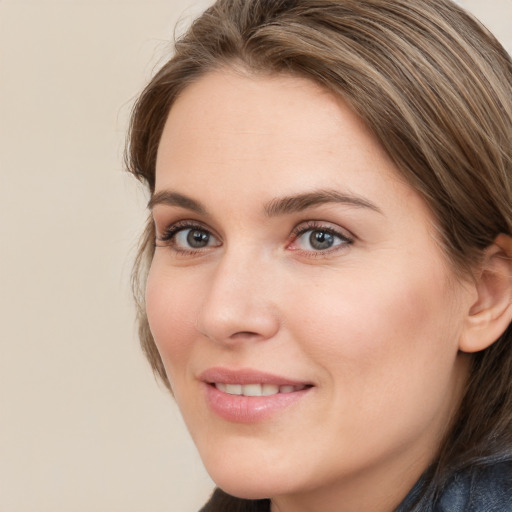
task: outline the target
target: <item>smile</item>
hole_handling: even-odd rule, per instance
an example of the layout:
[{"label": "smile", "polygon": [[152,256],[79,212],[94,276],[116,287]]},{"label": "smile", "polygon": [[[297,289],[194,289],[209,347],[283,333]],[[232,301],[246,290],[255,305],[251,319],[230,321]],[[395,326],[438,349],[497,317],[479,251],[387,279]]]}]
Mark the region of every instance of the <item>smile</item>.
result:
[{"label": "smile", "polygon": [[220,391],[232,395],[252,397],[272,396],[281,393],[291,393],[300,391],[306,388],[306,385],[297,385],[299,386],[288,385],[260,384],[257,383],[253,384],[237,384],[219,383],[220,382],[212,384]]},{"label": "smile", "polygon": [[206,406],[214,415],[232,423],[256,424],[278,416],[298,402],[304,400],[310,395],[315,385],[308,381],[300,381],[286,377],[248,368],[234,369],[219,367],[214,367],[205,371],[198,376],[198,380],[202,382]]}]

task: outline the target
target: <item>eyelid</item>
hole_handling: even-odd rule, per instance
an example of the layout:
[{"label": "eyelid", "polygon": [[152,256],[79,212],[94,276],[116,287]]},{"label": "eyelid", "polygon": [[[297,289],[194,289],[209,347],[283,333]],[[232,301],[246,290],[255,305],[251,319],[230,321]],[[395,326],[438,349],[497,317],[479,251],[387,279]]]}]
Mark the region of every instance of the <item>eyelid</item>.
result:
[{"label": "eyelid", "polygon": [[[200,221],[188,219],[184,219],[182,220],[176,221],[166,226],[160,234],[158,228],[156,228],[157,231],[155,243],[155,247],[170,247],[174,252],[185,254],[196,254],[207,250],[212,247],[217,247],[221,245],[220,237],[209,227]],[[198,229],[206,232],[219,243],[212,246],[207,246],[203,248],[193,248],[185,249],[173,243],[177,234],[183,231],[191,229]],[[163,243],[160,245],[157,243],[159,242]]]},{"label": "eyelid", "polygon": [[[345,249],[347,245],[352,245],[355,240],[355,236],[345,229],[326,221],[309,220],[298,224],[293,228],[291,235],[293,239],[287,244],[287,248],[295,252],[300,253],[307,254],[314,257],[320,257]],[[327,232],[339,238],[343,242],[330,248],[323,250],[308,250],[296,248],[292,248],[292,246],[301,236],[310,231],[316,231],[314,230]]]},{"label": "eyelid", "polygon": [[[163,240],[168,236],[185,229],[196,228],[202,229],[209,232],[213,234],[213,230],[202,222],[197,220],[189,219],[182,219],[166,223],[162,222],[160,223],[155,220],[156,238],[159,240]],[[163,226],[159,229],[158,224]]]},{"label": "eyelid", "polygon": [[346,229],[327,221],[313,220],[307,220],[299,223],[293,228],[292,233],[293,236],[298,236],[308,231],[313,230],[324,230],[332,233],[348,241],[354,241],[355,236]]},{"label": "eyelid", "polygon": [[[289,239],[286,245],[286,249],[291,250],[295,253],[303,255],[309,258],[318,257],[325,257],[328,255],[345,249],[354,242],[355,238],[348,230],[330,222],[315,220],[309,220],[298,223],[292,230]],[[156,234],[155,247],[167,247],[177,254],[185,256],[200,255],[222,245],[222,241],[215,231],[201,221],[189,219],[183,219],[172,222],[163,229],[158,230],[158,223],[156,222]],[[315,230],[329,233],[337,238],[342,242],[325,249],[313,249],[309,250],[293,246],[301,236],[310,231],[315,231]],[[176,242],[176,236],[179,232],[196,229],[204,231],[211,237],[215,243],[202,247],[188,247],[180,245]]]}]

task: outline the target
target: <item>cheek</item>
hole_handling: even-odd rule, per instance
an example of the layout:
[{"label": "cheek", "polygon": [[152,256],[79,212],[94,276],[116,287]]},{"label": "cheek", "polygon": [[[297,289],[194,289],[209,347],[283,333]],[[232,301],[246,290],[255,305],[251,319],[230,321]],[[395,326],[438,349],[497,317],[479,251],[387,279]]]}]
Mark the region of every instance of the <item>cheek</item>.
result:
[{"label": "cheek", "polygon": [[359,393],[378,394],[380,389],[410,389],[413,384],[423,386],[440,371],[448,378],[451,366],[456,355],[459,328],[448,288],[447,277],[442,271],[434,269],[429,273],[418,276],[402,267],[400,272],[391,272],[359,274],[355,272],[326,281],[324,286],[307,297],[303,295],[296,299],[296,322],[303,335],[303,345],[309,357],[315,360],[327,369],[331,379],[338,381],[338,388],[342,394],[357,387]]},{"label": "cheek", "polygon": [[156,259],[153,263],[149,273],[146,289],[146,308],[149,324],[155,343],[164,363],[168,376],[172,383],[174,375],[185,367],[192,344],[194,329],[193,321],[197,300],[197,295],[194,299],[194,287],[183,285],[175,274],[167,271]]},{"label": "cheek", "polygon": [[451,301],[441,294],[442,282],[429,279],[419,280],[409,276],[379,282],[376,276],[356,276],[352,279],[345,279],[342,293],[339,286],[325,287],[322,300],[300,298],[302,302],[295,310],[303,313],[296,316],[297,328],[295,333],[301,340],[307,358],[323,369],[321,382],[327,407],[322,409],[317,420],[324,425],[331,425],[333,444],[337,438],[352,439],[344,456],[362,457],[358,445],[365,447],[365,453],[382,453],[382,450],[413,442],[427,428],[439,428],[451,410],[458,380],[456,337],[457,329],[453,321]]}]

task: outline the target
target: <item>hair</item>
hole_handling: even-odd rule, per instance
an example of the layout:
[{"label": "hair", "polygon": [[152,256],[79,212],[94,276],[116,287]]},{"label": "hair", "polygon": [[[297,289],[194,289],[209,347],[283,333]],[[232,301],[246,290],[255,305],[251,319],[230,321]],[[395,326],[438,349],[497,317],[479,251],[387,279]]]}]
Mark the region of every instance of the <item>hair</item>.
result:
[{"label": "hair", "polygon": [[[176,43],[174,55],[151,80],[138,99],[133,110],[126,154],[127,168],[154,193],[156,152],[169,111],[182,90],[209,72],[225,68],[242,69],[255,74],[285,74],[308,78],[345,100],[369,127],[392,159],[404,179],[419,192],[434,214],[440,242],[458,277],[467,278],[478,265],[485,250],[500,233],[512,234],[512,60],[500,44],[486,28],[451,0],[219,0],[204,12]],[[474,354],[466,391],[452,428],[440,446],[438,457],[429,470],[415,510],[420,510],[424,499],[433,499],[455,470],[512,459],[512,329],[511,325],[488,349]],[[149,218],[134,268],[134,290],[137,301],[140,340],[153,371],[170,387],[159,355],[149,329],[144,302],[145,281],[154,250],[154,226]]]}]

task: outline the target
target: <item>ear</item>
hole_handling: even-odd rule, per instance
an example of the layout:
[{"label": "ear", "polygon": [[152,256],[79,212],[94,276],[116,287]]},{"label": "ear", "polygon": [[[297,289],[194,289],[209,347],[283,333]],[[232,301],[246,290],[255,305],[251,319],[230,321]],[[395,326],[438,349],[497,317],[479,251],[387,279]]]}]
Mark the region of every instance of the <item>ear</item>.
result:
[{"label": "ear", "polygon": [[475,276],[476,298],[469,311],[464,331],[459,344],[459,349],[464,352],[475,352],[483,350],[493,344],[503,333],[512,321],[512,237],[500,233],[492,245],[486,249],[483,261],[479,269],[479,275]]}]

